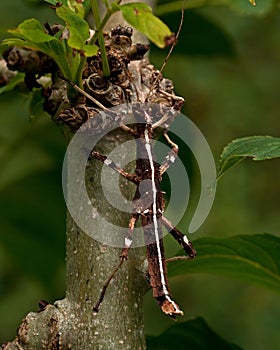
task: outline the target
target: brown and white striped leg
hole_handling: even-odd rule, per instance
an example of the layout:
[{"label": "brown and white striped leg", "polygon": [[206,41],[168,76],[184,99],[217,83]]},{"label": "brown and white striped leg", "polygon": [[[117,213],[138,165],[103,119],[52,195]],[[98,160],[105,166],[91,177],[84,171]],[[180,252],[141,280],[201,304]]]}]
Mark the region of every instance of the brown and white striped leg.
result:
[{"label": "brown and white striped leg", "polygon": [[107,156],[105,156],[96,151],[92,151],[91,154],[94,158],[100,161],[104,164],[118,173],[125,178],[132,182],[136,184],[138,183],[137,178],[138,177],[134,174],[129,173],[124,170],[116,165],[113,161],[107,158]]},{"label": "brown and white striped leg", "polygon": [[173,142],[169,137],[166,132],[163,134],[168,143],[173,147],[165,158],[160,167],[160,173],[161,175],[168,169],[170,165],[174,163],[177,157],[179,148],[178,149],[178,145]]},{"label": "brown and white striped leg", "polygon": [[186,235],[185,235],[172,224],[169,220],[164,217],[162,217],[162,223],[164,226],[168,231],[176,240],[183,248],[185,250],[186,254],[188,254],[190,258],[194,258],[196,255],[196,251],[193,247],[191,242],[188,239]]},{"label": "brown and white striped leg", "polygon": [[139,214],[137,213],[133,213],[129,222],[129,227],[127,236],[125,238],[124,246],[120,255],[120,258],[124,260],[126,260],[128,255],[128,252],[132,244],[133,240],[133,234],[135,226],[136,223],[139,217]]}]

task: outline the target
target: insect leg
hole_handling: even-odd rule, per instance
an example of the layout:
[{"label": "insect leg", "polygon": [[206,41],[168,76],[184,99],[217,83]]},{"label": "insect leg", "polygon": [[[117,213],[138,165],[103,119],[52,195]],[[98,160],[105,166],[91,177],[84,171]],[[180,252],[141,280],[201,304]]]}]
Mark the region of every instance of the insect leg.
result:
[{"label": "insect leg", "polygon": [[134,228],[137,221],[139,217],[139,214],[137,213],[133,213],[130,220],[129,224],[129,228],[127,236],[125,238],[125,243],[120,256],[121,259],[126,260],[128,255],[129,248],[131,247],[133,234]]},{"label": "insect leg", "polygon": [[95,312],[98,312],[101,304],[103,300],[107,289],[111,281],[115,275],[122,265],[124,261],[124,259],[120,259],[120,260],[117,266],[116,266],[111,274],[103,286],[102,290],[100,294],[100,296],[97,302],[93,308],[94,313]]},{"label": "insect leg", "polygon": [[136,222],[139,216],[139,214],[132,214],[132,216],[129,223],[129,228],[127,236],[125,238],[125,244],[120,255],[120,259],[118,264],[116,266],[111,274],[103,286],[100,296],[97,302],[93,308],[93,312],[98,312],[101,304],[105,296],[107,289],[108,288],[111,281],[122,265],[125,260],[127,260],[128,251],[132,243],[132,237],[135,225]]},{"label": "insect leg", "polygon": [[183,248],[190,258],[194,258],[196,255],[196,251],[193,247],[192,243],[188,240],[187,236],[185,235],[174,226],[169,220],[164,217],[162,217],[162,223],[164,226],[168,231],[177,241]]},{"label": "insect leg", "polygon": [[129,173],[124,170],[116,165],[113,161],[107,158],[107,156],[105,156],[96,151],[92,151],[91,154],[94,158],[100,161],[118,173],[125,178],[132,182],[137,184],[138,183],[137,176],[134,174]]},{"label": "insect leg", "polygon": [[129,134],[135,137],[137,136],[136,132],[134,132],[136,131],[126,125],[122,123],[120,123],[119,127],[123,130],[127,132]]},{"label": "insect leg", "polygon": [[165,133],[163,134],[168,143],[173,147],[165,158],[163,162],[160,167],[160,174],[162,175],[176,159],[178,154],[178,149],[179,151],[178,145],[173,142],[169,137],[167,134],[167,132],[163,132]]}]

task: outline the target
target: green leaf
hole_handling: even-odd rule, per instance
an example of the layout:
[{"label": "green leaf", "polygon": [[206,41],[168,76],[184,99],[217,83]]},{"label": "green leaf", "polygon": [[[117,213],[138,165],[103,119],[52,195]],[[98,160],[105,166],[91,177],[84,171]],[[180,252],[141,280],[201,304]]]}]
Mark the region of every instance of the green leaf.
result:
[{"label": "green leaf", "polygon": [[95,45],[91,45],[89,49],[86,42],[89,38],[89,27],[87,22],[77,14],[65,6],[60,6],[56,11],[58,16],[66,22],[68,29],[70,33],[70,37],[68,41],[68,45],[73,48],[77,50],[84,50],[87,55],[95,55],[99,48]]},{"label": "green leaf", "polygon": [[13,34],[18,38],[10,38],[3,40],[3,45],[22,47],[28,48],[40,51],[53,58],[58,65],[60,69],[64,76],[71,80],[72,76],[68,63],[65,50],[63,45],[58,38],[49,35],[45,33],[43,28],[40,23],[40,22],[35,19],[29,19],[20,24],[17,29],[9,31]]},{"label": "green leaf", "polygon": [[46,33],[45,33],[44,29],[41,24],[38,20],[31,18],[33,19],[30,19],[26,20],[19,25],[17,29],[11,30],[9,32],[20,38],[37,43],[41,43],[54,40],[53,39],[53,37]]},{"label": "green leaf", "polygon": [[223,350],[241,350],[240,347],[230,343],[226,341],[213,331],[206,323],[202,318],[196,318],[196,319],[185,322],[180,323],[172,326],[168,329],[158,336],[154,337],[150,336],[147,337],[147,348],[150,350],[172,350],[170,349],[183,350],[187,349],[196,350],[204,350],[208,349]]},{"label": "green leaf", "polygon": [[[73,37],[72,40],[73,42],[77,42],[77,45],[80,41],[80,45],[83,46],[85,41],[89,38],[89,27],[87,22],[74,12],[65,6],[60,6],[62,7],[57,8],[56,12],[59,17],[65,21],[70,32],[70,38]],[[80,47],[75,47],[76,49],[80,49]]]},{"label": "green leaf", "polygon": [[13,77],[12,77],[10,81],[5,85],[0,87],[0,94],[2,94],[12,90],[18,85],[24,82],[25,73],[18,73]]},{"label": "green leaf", "polygon": [[83,50],[84,54],[86,57],[90,57],[96,55],[98,51],[98,47],[96,45],[90,44],[92,45],[88,45],[84,46]]},{"label": "green leaf", "polygon": [[69,9],[70,9],[77,15],[82,18],[84,18],[85,13],[85,9],[84,8],[83,3],[80,3],[76,0],[68,0],[68,5]]},{"label": "green leaf", "polygon": [[151,8],[147,5],[142,3],[131,3],[120,6],[124,19],[136,29],[145,35],[155,44],[159,47],[162,48],[166,47],[166,40],[172,36],[172,32],[170,30],[160,19],[153,15]]},{"label": "green leaf", "polygon": [[[175,260],[168,263],[169,276],[175,276],[190,273],[212,273],[236,278],[251,282],[273,290],[280,293],[280,237],[275,236],[268,234],[258,234],[256,235],[241,235],[224,238],[200,238],[193,242],[194,246],[197,251],[197,257],[193,260]],[[179,255],[184,255],[183,250]]]},{"label": "green leaf", "polygon": [[220,178],[224,173],[227,170],[234,165],[246,158],[249,157],[256,161],[265,160],[280,157],[280,138],[277,138],[269,136],[251,136],[237,139],[228,144],[224,149],[221,155],[219,163],[218,178]]}]

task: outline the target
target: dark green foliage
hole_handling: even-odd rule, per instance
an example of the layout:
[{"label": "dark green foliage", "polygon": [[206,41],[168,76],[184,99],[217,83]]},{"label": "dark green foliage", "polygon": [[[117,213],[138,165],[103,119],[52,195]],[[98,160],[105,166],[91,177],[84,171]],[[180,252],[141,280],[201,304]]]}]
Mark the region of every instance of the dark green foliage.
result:
[{"label": "dark green foliage", "polygon": [[224,148],[223,153],[221,154],[219,166],[218,177],[222,176],[224,172],[234,165],[246,158],[251,158],[256,161],[271,159],[280,157],[280,138],[278,138],[267,136],[252,136],[234,140]]},{"label": "dark green foliage", "polygon": [[167,350],[171,349],[182,350],[188,349],[195,350],[207,350],[211,349],[220,350],[242,350],[239,346],[229,343],[223,339],[212,330],[209,327],[206,323],[202,318],[197,318],[188,322],[184,322],[172,326],[164,332],[158,337],[147,337],[147,350]]},{"label": "dark green foliage", "polygon": [[195,8],[216,6],[221,7],[226,7],[240,14],[245,15],[243,14],[258,16],[267,14],[278,6],[278,1],[276,0],[261,1],[261,0],[227,0],[201,0],[199,1],[195,0],[186,2],[182,4],[180,1],[172,0],[174,1],[164,0],[160,0],[157,12],[160,15],[177,11],[179,11],[182,7],[186,9]]},{"label": "dark green foliage", "polygon": [[[173,261],[168,264],[169,276],[176,276],[191,273],[213,273],[242,279],[249,282],[258,284],[261,286],[269,288],[280,293],[280,258],[279,254],[280,246],[280,238],[269,234],[264,234],[260,235],[241,235],[232,237],[222,238],[205,237],[194,241],[194,245],[197,251],[197,258],[193,260],[189,261],[184,260],[180,261]],[[183,251],[178,254],[184,255]]]}]

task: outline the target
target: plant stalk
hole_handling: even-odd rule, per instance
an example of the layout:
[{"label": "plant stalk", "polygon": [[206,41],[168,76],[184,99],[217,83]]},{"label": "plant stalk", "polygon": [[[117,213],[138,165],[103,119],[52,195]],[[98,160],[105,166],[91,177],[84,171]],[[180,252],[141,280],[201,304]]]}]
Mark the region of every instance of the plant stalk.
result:
[{"label": "plant stalk", "polygon": [[[108,61],[106,53],[105,44],[103,35],[102,31],[103,30],[98,30],[97,35],[99,47],[102,59],[103,70],[103,74],[106,78],[110,76],[110,70]],[[98,4],[96,0],[91,0],[91,6],[93,15],[95,22],[97,30],[98,29],[100,28],[101,21],[100,16]]]}]

